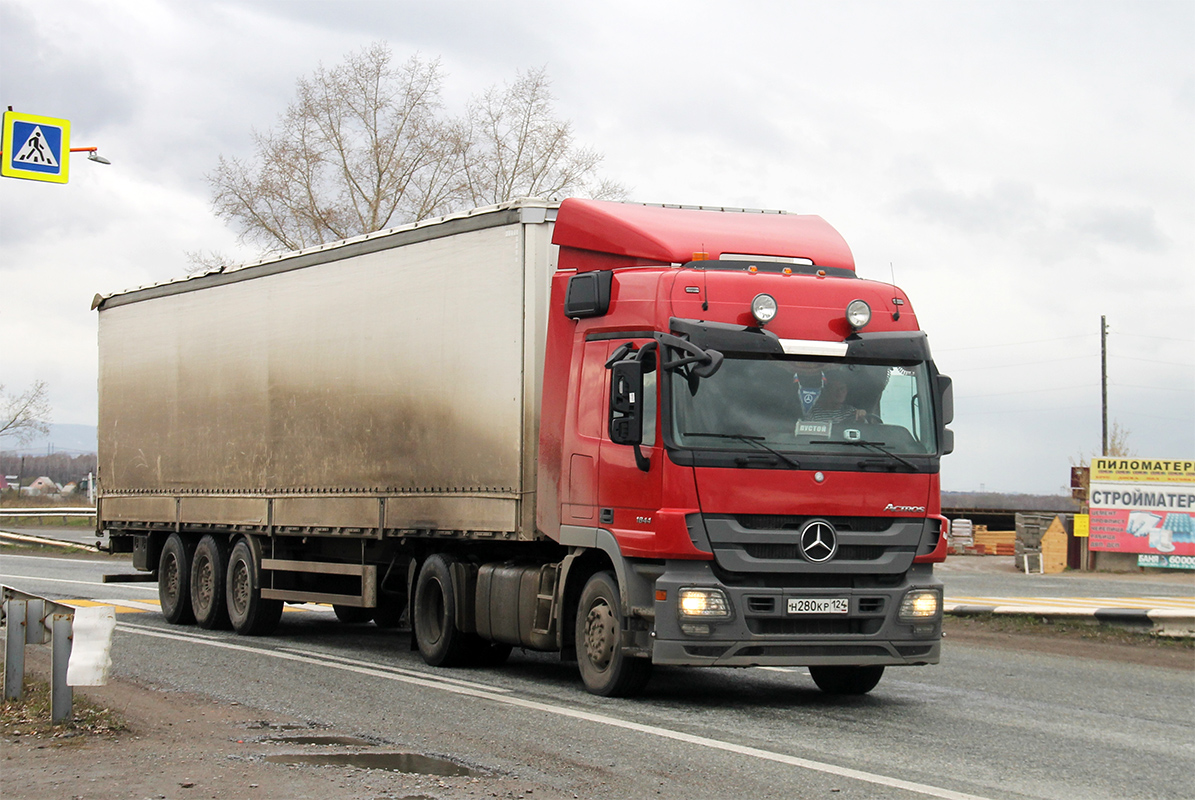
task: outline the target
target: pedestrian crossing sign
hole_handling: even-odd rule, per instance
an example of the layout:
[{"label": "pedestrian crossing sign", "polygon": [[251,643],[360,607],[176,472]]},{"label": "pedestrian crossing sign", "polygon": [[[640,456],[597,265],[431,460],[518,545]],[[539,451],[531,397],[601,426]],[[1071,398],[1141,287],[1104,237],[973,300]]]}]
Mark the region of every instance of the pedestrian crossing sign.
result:
[{"label": "pedestrian crossing sign", "polygon": [[4,113],[0,168],[0,176],[60,183],[68,182],[70,120],[24,114],[9,111]]}]

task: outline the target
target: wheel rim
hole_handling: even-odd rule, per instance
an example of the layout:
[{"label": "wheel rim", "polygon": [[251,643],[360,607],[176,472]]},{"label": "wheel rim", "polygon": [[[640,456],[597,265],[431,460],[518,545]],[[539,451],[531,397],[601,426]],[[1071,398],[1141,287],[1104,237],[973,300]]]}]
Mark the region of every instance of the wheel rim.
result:
[{"label": "wheel rim", "polygon": [[164,573],[161,585],[166,598],[172,603],[178,599],[180,579],[179,576],[179,566],[177,560],[172,554],[168,554],[164,567]]},{"label": "wheel rim", "polygon": [[600,671],[606,670],[612,660],[616,643],[616,622],[613,612],[607,604],[603,602],[594,605],[589,611],[586,618],[585,635],[586,654],[590,663]]},{"label": "wheel rim", "polygon": [[213,585],[214,571],[210,558],[201,558],[196,561],[197,582],[194,588],[198,607],[206,608],[210,605],[213,597],[214,589]]},{"label": "wheel rim", "polygon": [[427,582],[422,597],[422,611],[421,615],[425,637],[428,644],[434,644],[439,641],[443,634],[445,626],[445,606],[442,587],[437,579]]},{"label": "wheel rim", "polygon": [[248,568],[243,560],[237,560],[234,565],[232,573],[232,589],[231,596],[232,604],[236,613],[242,617],[245,613],[249,602],[250,586]]}]

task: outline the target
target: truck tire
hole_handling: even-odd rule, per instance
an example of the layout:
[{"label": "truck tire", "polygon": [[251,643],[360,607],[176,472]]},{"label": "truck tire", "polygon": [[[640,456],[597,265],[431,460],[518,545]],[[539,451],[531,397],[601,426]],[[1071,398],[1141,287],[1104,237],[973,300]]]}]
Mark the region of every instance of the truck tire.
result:
[{"label": "truck tire", "polygon": [[451,577],[452,558],[443,554],[433,554],[423,563],[416,581],[412,619],[413,632],[421,655],[429,665],[446,667],[459,666],[467,662],[470,651],[470,637],[455,627],[457,597],[456,598]]},{"label": "truck tire", "polygon": [[159,561],[158,576],[158,590],[162,612],[167,621],[172,624],[192,624],[195,620],[191,602],[190,581],[194,544],[176,533],[171,533],[162,549]]},{"label": "truck tire", "polygon": [[365,623],[371,620],[374,614],[375,609],[362,607],[333,604],[333,608],[336,618],[343,623],[350,624],[360,624]]},{"label": "truck tire", "polygon": [[884,666],[810,666],[809,671],[817,687],[825,693],[835,695],[862,695],[871,691],[879,682],[884,672]]},{"label": "truck tire", "polygon": [[225,583],[228,564],[228,545],[226,540],[208,534],[201,538],[193,554],[190,577],[190,600],[197,624],[204,629],[228,629],[232,627],[227,610]]},{"label": "truck tire", "polygon": [[261,544],[253,537],[243,537],[236,542],[230,554],[226,581],[227,610],[233,627],[240,635],[264,635],[273,631],[279,623],[283,609],[283,601],[261,598]]},{"label": "truck tire", "polygon": [[645,686],[651,674],[652,662],[647,659],[630,657],[624,654],[621,647],[623,621],[618,583],[613,573],[604,570],[591,576],[582,592],[577,610],[575,629],[575,643],[580,674],[587,689],[597,695],[613,697],[628,697],[639,693]]}]

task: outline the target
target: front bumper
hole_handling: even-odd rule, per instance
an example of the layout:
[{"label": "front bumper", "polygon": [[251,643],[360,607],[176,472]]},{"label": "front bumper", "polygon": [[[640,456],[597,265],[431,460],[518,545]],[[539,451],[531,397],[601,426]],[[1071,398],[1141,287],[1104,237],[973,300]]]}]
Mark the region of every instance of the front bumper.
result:
[{"label": "front bumper", "polygon": [[[916,565],[902,576],[850,576],[836,586],[760,585],[726,585],[716,577],[710,562],[670,561],[655,585],[657,599],[663,589],[665,600],[656,599],[652,657],[653,663],[698,666],[918,665],[939,663],[942,617],[940,597],[942,585],[933,575],[930,565]],[[720,588],[729,600],[732,615],[726,620],[680,619],[676,599],[681,588]],[[911,622],[899,620],[898,611],[905,593],[914,588],[939,591],[938,611],[933,617]],[[836,599],[847,598],[847,614],[788,614],[788,599]],[[682,624],[697,627],[682,631]]]}]

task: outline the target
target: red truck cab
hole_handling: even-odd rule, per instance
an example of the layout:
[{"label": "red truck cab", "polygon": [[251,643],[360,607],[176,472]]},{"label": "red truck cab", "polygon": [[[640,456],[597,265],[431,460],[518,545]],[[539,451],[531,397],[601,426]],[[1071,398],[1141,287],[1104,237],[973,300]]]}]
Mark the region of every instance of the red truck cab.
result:
[{"label": "red truck cab", "polygon": [[938,374],[908,298],[896,286],[857,278],[851,252],[839,233],[818,216],[634,205],[572,199],[562,202],[552,238],[560,253],[552,285],[544,368],[536,503],[538,529],[573,552],[564,569],[600,550],[613,564],[620,591],[613,621],[581,608],[578,660],[606,675],[585,678],[592,691],[620,693],[636,680],[636,664],[808,666],[819,687],[840,692],[867,692],[888,666],[937,663],[940,652],[942,589],[931,568],[945,553],[944,520],[940,515],[939,463],[952,448],[950,380]]}]

